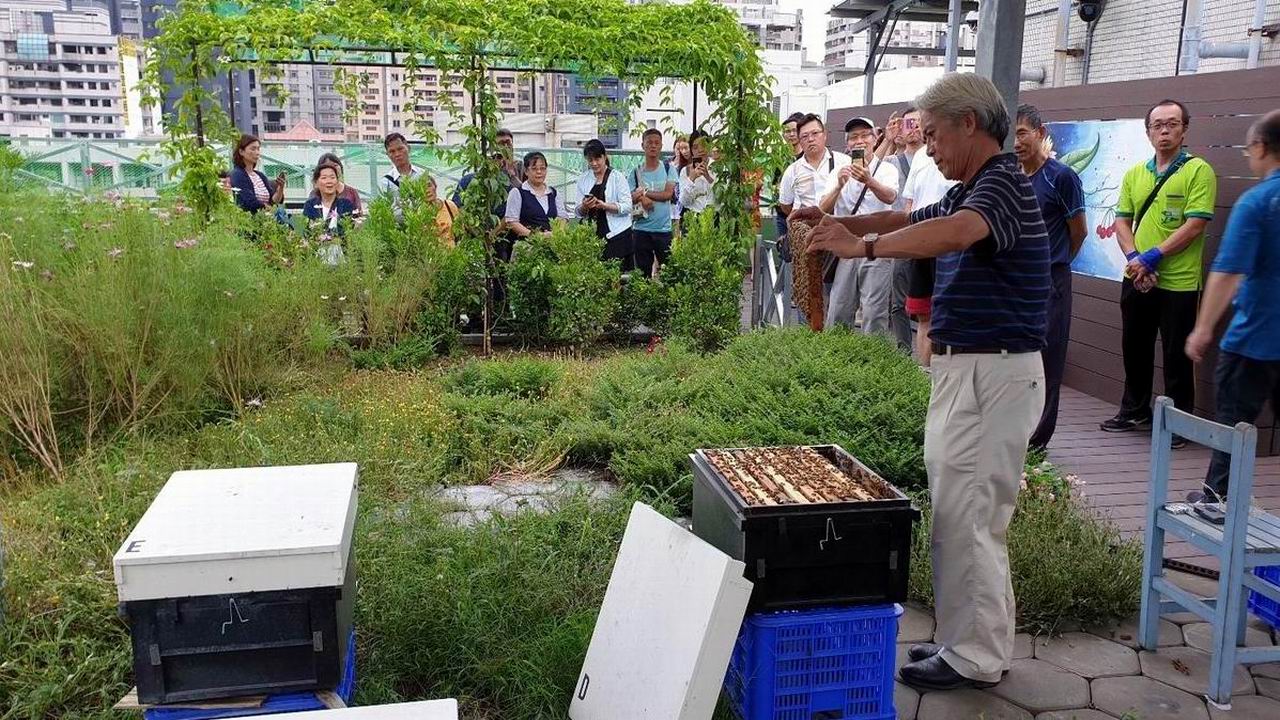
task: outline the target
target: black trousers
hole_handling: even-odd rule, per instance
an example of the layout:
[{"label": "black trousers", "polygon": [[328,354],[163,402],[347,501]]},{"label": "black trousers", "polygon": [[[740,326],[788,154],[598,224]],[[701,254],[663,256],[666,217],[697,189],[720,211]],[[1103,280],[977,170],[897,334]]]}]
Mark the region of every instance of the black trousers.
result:
[{"label": "black trousers", "polygon": [[1158,334],[1162,341],[1163,359],[1164,394],[1171,398],[1178,409],[1193,413],[1195,384],[1193,362],[1185,355],[1185,342],[1195,325],[1199,296],[1199,291],[1172,291],[1155,288],[1146,293],[1138,292],[1128,278],[1122,283],[1121,300],[1123,365],[1125,372],[1124,394],[1119,415],[1128,418],[1145,418],[1151,415],[1151,399],[1154,374],[1154,345]]},{"label": "black trousers", "polygon": [[[1268,399],[1272,402],[1273,411],[1280,407],[1280,361],[1263,361],[1224,351],[1220,354],[1215,371],[1216,399],[1215,421],[1230,426],[1243,422],[1252,423],[1256,421]],[[1205,486],[1222,497],[1226,495],[1229,483],[1230,455],[1215,450],[1205,481]]]},{"label": "black trousers", "polygon": [[672,239],[672,232],[655,232],[633,229],[632,233],[634,241],[634,255],[636,268],[647,278],[652,276],[655,258],[659,265],[664,265],[669,261]]},{"label": "black trousers", "polygon": [[613,237],[605,239],[606,245],[602,258],[603,260],[618,259],[621,263],[621,272],[629,272],[635,269],[635,263],[633,233],[632,229],[628,227]]},{"label": "black trousers", "polygon": [[1045,377],[1045,406],[1039,423],[1028,444],[1033,447],[1046,447],[1054,434],[1059,410],[1060,391],[1066,363],[1070,332],[1072,304],[1072,276],[1069,266],[1058,266],[1052,270],[1052,289],[1047,311],[1046,346],[1042,353]]}]

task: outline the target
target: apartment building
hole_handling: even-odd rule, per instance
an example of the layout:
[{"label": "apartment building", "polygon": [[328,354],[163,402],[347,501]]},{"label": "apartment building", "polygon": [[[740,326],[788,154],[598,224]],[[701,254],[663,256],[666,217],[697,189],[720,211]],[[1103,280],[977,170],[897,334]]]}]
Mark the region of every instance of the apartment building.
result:
[{"label": "apartment building", "polygon": [[89,0],[6,0],[0,8],[0,135],[36,137],[104,139],[124,137],[121,72],[118,43],[112,32],[108,3]]}]

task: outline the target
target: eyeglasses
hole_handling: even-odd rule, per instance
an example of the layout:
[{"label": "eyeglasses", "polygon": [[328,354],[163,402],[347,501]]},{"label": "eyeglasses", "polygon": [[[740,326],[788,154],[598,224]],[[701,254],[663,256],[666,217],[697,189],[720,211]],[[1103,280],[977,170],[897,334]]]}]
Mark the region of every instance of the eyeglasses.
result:
[{"label": "eyeglasses", "polygon": [[799,139],[807,141],[813,139],[820,137],[823,133],[823,131],[815,131],[813,132],[804,133],[799,135]]},{"label": "eyeglasses", "polygon": [[1252,140],[1246,144],[1242,150],[1242,155],[1246,158],[1251,158],[1251,151],[1254,146],[1263,144],[1261,140]]},{"label": "eyeglasses", "polygon": [[1177,130],[1183,126],[1183,122],[1176,120],[1171,120],[1169,121],[1159,121],[1153,122],[1148,125],[1148,129],[1157,132],[1161,131],[1167,128],[1171,131]]}]

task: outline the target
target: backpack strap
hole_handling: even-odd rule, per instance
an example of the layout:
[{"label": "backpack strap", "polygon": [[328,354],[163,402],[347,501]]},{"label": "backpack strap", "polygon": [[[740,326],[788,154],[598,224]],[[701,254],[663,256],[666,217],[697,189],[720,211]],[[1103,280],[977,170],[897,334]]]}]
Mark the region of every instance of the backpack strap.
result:
[{"label": "backpack strap", "polygon": [[400,179],[397,177],[393,177],[390,173],[386,173],[383,177],[389,182],[398,188],[400,185]]}]

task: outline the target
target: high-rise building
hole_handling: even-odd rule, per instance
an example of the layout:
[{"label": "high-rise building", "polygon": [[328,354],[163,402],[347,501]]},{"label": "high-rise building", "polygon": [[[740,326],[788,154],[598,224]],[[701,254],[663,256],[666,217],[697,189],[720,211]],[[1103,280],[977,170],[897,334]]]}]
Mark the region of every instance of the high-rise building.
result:
[{"label": "high-rise building", "polygon": [[741,25],[754,37],[761,48],[767,50],[797,51],[803,49],[802,40],[802,11],[782,11],[778,5],[778,0],[717,0],[737,14]]},{"label": "high-rise building", "polygon": [[[345,133],[347,141],[380,142],[387,132],[400,132],[410,139],[421,139],[423,123],[430,125],[439,133],[443,133],[449,122],[448,105],[455,104],[465,116],[470,110],[470,98],[457,76],[435,68],[419,68],[409,81],[409,70],[401,67],[366,68],[350,70],[362,76],[358,112],[345,118]],[[507,70],[491,72],[495,84],[499,108],[504,114],[553,112],[551,100],[550,76],[545,74],[530,74]]]},{"label": "high-rise building", "polygon": [[112,33],[108,3],[89,0],[6,0],[0,11],[0,135],[65,138],[118,138],[124,135],[120,62],[117,39]]},{"label": "high-rise building", "polygon": [[[938,52],[946,48],[947,27],[945,23],[914,21],[899,21],[887,41],[882,39],[880,45],[896,48],[919,48],[935,51],[929,54],[912,55],[905,51],[885,54],[880,61],[879,69],[883,71],[913,67],[931,67],[944,65],[944,57]],[[840,68],[862,69],[867,62],[870,33],[865,31],[854,34],[852,30],[859,20],[853,18],[831,17],[828,21],[823,64],[829,67]],[[961,25],[961,48],[974,49],[974,34],[967,26]],[[972,58],[960,58],[960,66],[972,65]]]},{"label": "high-rise building", "polygon": [[143,25],[142,0],[107,0],[111,20],[112,34],[136,40],[143,38]]}]

